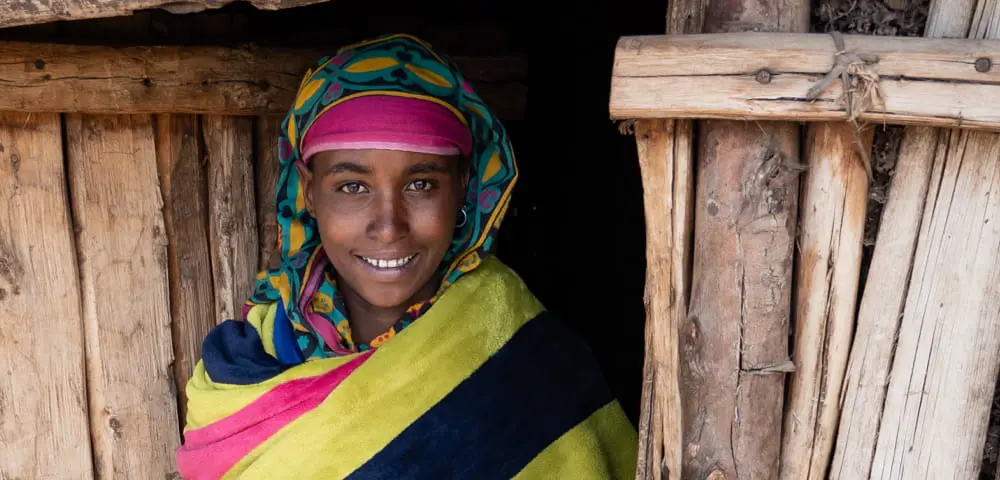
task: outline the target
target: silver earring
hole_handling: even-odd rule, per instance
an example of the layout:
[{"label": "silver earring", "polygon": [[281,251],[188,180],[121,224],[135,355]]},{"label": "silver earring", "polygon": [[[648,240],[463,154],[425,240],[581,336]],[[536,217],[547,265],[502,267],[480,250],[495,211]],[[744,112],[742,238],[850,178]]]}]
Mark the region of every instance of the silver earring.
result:
[{"label": "silver earring", "polygon": [[456,228],[462,228],[467,223],[468,219],[468,215],[464,209],[464,208],[459,211],[461,215],[461,220],[456,226]]}]

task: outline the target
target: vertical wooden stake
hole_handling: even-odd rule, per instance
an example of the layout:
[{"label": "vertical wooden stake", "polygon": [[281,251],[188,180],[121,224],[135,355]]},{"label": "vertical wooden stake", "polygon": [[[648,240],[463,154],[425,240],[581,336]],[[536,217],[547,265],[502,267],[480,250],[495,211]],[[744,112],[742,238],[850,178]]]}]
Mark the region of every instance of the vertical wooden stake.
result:
[{"label": "vertical wooden stake", "polygon": [[643,184],[647,242],[647,275],[645,299],[647,314],[647,355],[644,370],[644,422],[641,434],[639,478],[674,480],[681,479],[682,469],[682,411],[680,377],[679,328],[685,318],[691,225],[692,168],[691,122],[678,122],[663,120],[646,120],[637,122],[635,131]]},{"label": "vertical wooden stake", "polygon": [[873,132],[869,127],[861,135],[861,147],[856,144],[852,126],[848,123],[831,122],[809,125],[805,151],[807,168],[801,201],[798,251],[793,359],[795,367],[789,382],[789,395],[786,403],[782,451],[781,479],[790,480],[824,480],[830,459],[840,410],[840,395],[852,337],[859,279],[869,180],[858,148],[871,151]]},{"label": "vertical wooden stake", "polygon": [[921,478],[978,479],[995,381],[1000,365],[1000,239],[1000,195],[1000,167],[994,159],[1000,158],[1000,134],[951,130],[942,136],[933,168],[888,387],[871,474],[872,478],[902,479]]},{"label": "vertical wooden stake", "polygon": [[101,478],[162,478],[176,476],[175,451],[181,445],[172,368],[173,354],[170,326],[166,240],[156,162],[153,127],[151,116],[94,116],[73,114],[65,116],[73,212],[77,227],[87,351],[88,388],[96,477]]},{"label": "vertical wooden stake", "polygon": [[863,296],[861,302],[843,390],[843,403],[829,480],[867,479],[870,473],[898,330],[911,270],[938,137],[937,128],[908,128],[900,150],[887,203],[884,210]]},{"label": "vertical wooden stake", "polygon": [[210,236],[218,321],[243,318],[241,312],[247,298],[251,295],[259,261],[259,250],[257,224],[257,207],[255,201],[255,180],[253,168],[253,126],[251,117],[207,116],[203,118],[203,131],[208,161]]},{"label": "vertical wooden stake", "polygon": [[280,254],[277,243],[278,228],[276,215],[275,196],[276,183],[280,173],[280,164],[277,149],[277,143],[283,117],[266,116],[256,118],[255,133],[255,149],[254,156],[255,164],[257,212],[258,216],[260,252],[258,271],[274,265],[279,261]]},{"label": "vertical wooden stake", "polygon": [[211,263],[209,253],[207,184],[199,144],[200,133],[197,116],[191,115],[164,115],[156,116],[156,155],[164,207],[164,216],[168,246],[168,265],[170,276],[170,307],[175,359],[174,373],[178,391],[178,408],[182,427],[186,414],[186,384],[200,358],[202,342],[216,322]]},{"label": "vertical wooden stake", "polygon": [[86,480],[93,478],[86,384],[83,316],[81,310],[79,281],[64,169],[61,123],[59,114],[3,113],[0,117],[0,287],[0,421],[0,478],[69,478]]}]

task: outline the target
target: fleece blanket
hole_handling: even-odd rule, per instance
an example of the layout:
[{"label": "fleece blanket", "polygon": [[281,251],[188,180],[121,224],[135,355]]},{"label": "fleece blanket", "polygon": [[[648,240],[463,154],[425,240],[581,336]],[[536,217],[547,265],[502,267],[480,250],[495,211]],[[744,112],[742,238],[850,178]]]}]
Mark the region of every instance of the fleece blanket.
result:
[{"label": "fleece blanket", "polygon": [[379,348],[342,356],[318,359],[288,367],[274,359],[274,323],[287,322],[281,302],[253,309],[246,321],[228,321],[216,328],[204,341],[203,356],[186,388],[189,401],[184,443],[177,456],[180,473],[186,479],[514,479],[634,479],[638,438],[588,348],[532,295],[519,276],[491,255],[474,271],[460,277],[422,317]]}]

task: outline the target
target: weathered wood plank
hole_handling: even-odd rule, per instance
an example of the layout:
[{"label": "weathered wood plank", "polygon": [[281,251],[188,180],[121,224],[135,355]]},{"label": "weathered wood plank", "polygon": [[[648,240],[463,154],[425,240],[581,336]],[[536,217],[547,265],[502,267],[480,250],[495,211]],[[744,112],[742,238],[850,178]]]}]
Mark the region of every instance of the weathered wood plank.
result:
[{"label": "weathered wood plank", "polygon": [[910,280],[910,275],[939,133],[938,129],[927,127],[913,127],[906,130],[897,161],[888,200],[884,210],[858,314],[856,330],[843,389],[843,402],[833,459],[830,470],[830,480],[849,480],[869,478],[886,392],[899,325]]},{"label": "weathered wood plank", "polygon": [[255,150],[254,155],[255,165],[257,210],[259,230],[260,258],[257,269],[263,269],[269,266],[275,266],[280,259],[280,252],[278,248],[278,229],[275,199],[276,185],[280,172],[280,165],[277,148],[283,117],[273,116],[264,116],[256,119],[255,130]]},{"label": "weathered wood plank", "polygon": [[251,293],[256,276],[259,257],[257,221],[257,207],[255,201],[255,181],[253,165],[253,124],[251,118],[243,117],[207,116],[202,118],[202,128],[208,166],[209,235],[215,288],[217,322],[241,318],[242,307]]},{"label": "weathered wood plank", "polygon": [[872,470],[872,478],[937,478],[976,479],[979,474],[994,384],[1000,362],[1000,230],[996,217],[1000,211],[1000,196],[992,194],[1000,189],[1000,134],[953,131],[946,135],[947,142],[938,150],[925,209],[887,393]]},{"label": "weathered wood plank", "polygon": [[93,477],[90,441],[86,384],[83,316],[80,305],[79,279],[65,181],[60,116],[55,114],[37,115],[18,113],[0,113],[0,196],[3,206],[0,216],[0,370],[3,374],[0,389],[0,478],[70,478],[89,479]]},{"label": "weathered wood plank", "polygon": [[[0,109],[36,112],[68,112],[100,114],[163,113],[192,113],[222,115],[284,115],[294,100],[303,73],[331,51],[269,47],[226,48],[220,47],[158,46],[117,48],[102,46],[63,45],[2,42],[0,46]],[[500,118],[523,118],[526,99],[527,60],[519,57],[456,57],[455,61],[474,85],[477,91]]]},{"label": "weathered wood plank", "polygon": [[[65,20],[76,20],[125,16],[139,10],[155,8],[162,8],[174,13],[190,13],[223,7],[235,0],[58,0],[13,0],[0,3],[0,28],[43,23]],[[275,10],[319,3],[327,0],[245,0],[258,9]]]},{"label": "weathered wood plank", "polygon": [[[1000,231],[993,217],[1000,211],[1000,202],[993,193],[1000,187],[1000,170],[995,159],[1000,158],[1000,134],[952,130],[940,131],[903,311],[871,469],[871,478],[940,478],[973,479],[979,476],[995,379],[1000,366],[1000,294],[997,288],[1000,271]],[[932,37],[1000,38],[1000,5],[994,0],[974,2],[932,2],[926,35]],[[910,129],[903,143],[914,140]]]},{"label": "weathered wood plank", "polygon": [[[739,479],[778,478],[785,376],[788,366],[788,325],[791,307],[792,257],[796,227],[799,163],[799,129],[794,123],[706,121],[699,123],[698,155],[691,296],[682,345],[682,403],[684,407],[684,478]],[[711,0],[702,2],[705,32],[767,31],[802,32],[809,28],[809,2],[804,0],[763,1],[747,0]]]},{"label": "weathered wood plank", "polygon": [[[742,33],[721,35],[647,36],[623,37],[616,50],[609,109],[613,118],[706,118],[752,120],[830,121],[846,119],[845,107],[836,101],[843,91],[839,79],[815,99],[806,98],[808,90],[832,68],[836,49],[831,36],[823,34]],[[867,36],[844,35],[847,50],[877,54],[880,61],[871,68],[882,77],[880,84],[886,102],[868,109],[860,118],[874,122],[1000,129],[1000,111],[981,99],[1000,96],[1000,67],[992,64],[1000,61],[1000,41]]]},{"label": "weathered wood plank", "polygon": [[663,434],[664,480],[681,480],[683,471],[683,450],[684,446],[683,429],[683,396],[680,383],[682,377],[680,356],[681,331],[687,320],[689,298],[691,286],[691,258],[693,247],[694,209],[694,172],[695,160],[694,123],[690,121],[674,121],[673,138],[673,222],[671,248],[672,275],[669,293],[672,310],[668,325],[674,334],[672,339],[660,336],[657,349],[677,358],[676,363],[672,365],[670,381],[657,383],[658,395],[677,395],[677,409],[674,413],[664,409],[660,417]]},{"label": "weathered wood plank", "polygon": [[168,263],[170,286],[170,307],[174,358],[174,376],[177,387],[179,418],[182,425],[186,414],[185,387],[200,357],[202,341],[216,322],[211,263],[209,256],[207,182],[199,146],[199,122],[195,115],[156,115],[156,155],[164,207],[165,230],[168,241]]},{"label": "weathered wood plank", "polygon": [[650,465],[637,473],[637,478],[680,479],[682,467],[682,418],[680,372],[680,328],[686,316],[686,298],[688,290],[691,220],[692,149],[690,123],[661,120],[638,121],[635,131],[643,184],[647,242],[647,274],[645,298],[647,315],[647,357],[650,385],[646,385],[644,395],[651,402],[655,399],[655,413],[649,412],[650,420],[645,426],[643,450],[649,450],[642,462]]},{"label": "weathered wood plank", "polygon": [[841,391],[852,339],[859,281],[868,191],[868,175],[859,150],[871,152],[874,131],[869,128],[855,136],[852,125],[837,122],[809,126],[806,140],[805,157],[806,169],[799,219],[798,260],[796,264],[796,306],[793,355],[795,370],[790,376],[786,403],[782,449],[781,478],[789,480],[825,480],[834,442],[840,411]]},{"label": "weathered wood plank", "polygon": [[70,186],[74,217],[77,228],[86,337],[91,426],[96,474],[97,478],[161,478],[176,474],[174,455],[180,444],[175,387],[171,365],[173,358],[170,324],[166,240],[156,162],[153,126],[150,116],[88,116],[66,115]]},{"label": "weathered wood plank", "polygon": [[[659,245],[665,242],[672,246],[666,255],[658,250],[647,252],[647,268],[660,270],[660,275],[653,279],[647,272],[646,293],[647,324],[645,331],[646,350],[644,363],[641,420],[639,427],[640,448],[639,467],[636,473],[636,480],[679,480],[683,474],[683,427],[684,409],[682,400],[680,343],[681,337],[680,327],[686,320],[691,273],[689,268],[692,245],[693,213],[694,124],[688,120],[641,123],[643,130],[662,128],[664,133],[637,138],[639,152],[645,148],[647,159],[654,162],[661,151],[667,162],[666,166],[655,163],[641,169],[644,183],[649,182],[649,188],[644,187],[644,200],[652,206],[647,208],[647,237],[651,230],[662,230],[658,234],[670,236],[647,241]],[[700,30],[705,6],[697,1],[680,0],[668,3],[666,33],[682,33]],[[670,212],[656,213],[664,200],[669,202]],[[654,283],[664,281],[663,272],[670,272],[668,285]],[[650,214],[658,216],[650,221]]]}]

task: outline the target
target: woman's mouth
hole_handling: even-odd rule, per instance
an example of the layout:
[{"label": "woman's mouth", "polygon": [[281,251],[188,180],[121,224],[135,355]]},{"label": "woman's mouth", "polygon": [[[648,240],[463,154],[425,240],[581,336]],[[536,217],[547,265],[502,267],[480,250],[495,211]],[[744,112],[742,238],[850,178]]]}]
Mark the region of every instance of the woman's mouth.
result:
[{"label": "woman's mouth", "polygon": [[417,254],[416,253],[407,256],[395,258],[374,258],[358,255],[357,257],[372,267],[382,270],[387,270],[400,269],[405,267],[411,263],[416,258]]}]

